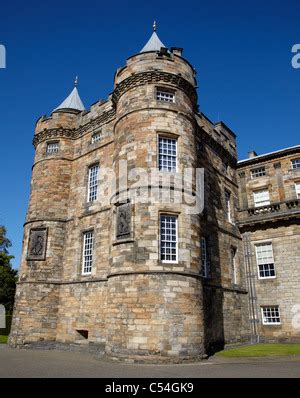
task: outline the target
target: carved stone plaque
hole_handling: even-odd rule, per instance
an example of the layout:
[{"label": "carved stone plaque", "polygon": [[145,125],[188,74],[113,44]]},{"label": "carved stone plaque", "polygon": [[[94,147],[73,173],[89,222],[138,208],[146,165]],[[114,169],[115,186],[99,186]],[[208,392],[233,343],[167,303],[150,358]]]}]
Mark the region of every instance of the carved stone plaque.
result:
[{"label": "carved stone plaque", "polygon": [[131,231],[131,206],[130,202],[125,204],[119,205],[117,208],[117,218],[116,235],[117,239],[120,239],[130,237]]},{"label": "carved stone plaque", "polygon": [[30,230],[27,255],[27,260],[45,260],[46,255],[47,237],[47,228],[34,228]]}]

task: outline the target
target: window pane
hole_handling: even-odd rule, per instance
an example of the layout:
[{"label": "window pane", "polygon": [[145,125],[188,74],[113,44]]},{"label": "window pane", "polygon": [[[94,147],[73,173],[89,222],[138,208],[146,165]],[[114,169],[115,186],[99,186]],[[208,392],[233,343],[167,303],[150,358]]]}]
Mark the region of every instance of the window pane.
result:
[{"label": "window pane", "polygon": [[300,158],[296,158],[298,159],[295,159],[291,161],[292,165],[292,169],[296,169],[300,168]]},{"label": "window pane", "polygon": [[97,198],[98,183],[99,165],[95,165],[89,168],[88,188],[88,201],[91,202],[96,200]]},{"label": "window pane", "polygon": [[296,182],[298,183],[295,183],[295,187],[296,193],[297,198],[300,199],[300,182]]},{"label": "window pane", "polygon": [[48,143],[47,146],[47,153],[49,154],[53,153],[57,153],[59,149],[59,143],[57,142],[55,143]]},{"label": "window pane", "polygon": [[97,142],[101,140],[101,134],[100,132],[95,134],[92,136],[92,144]]},{"label": "window pane", "polygon": [[160,248],[160,257],[162,262],[177,262],[177,217],[169,215],[161,215],[160,220],[160,231],[161,235]]},{"label": "window pane", "polygon": [[93,231],[88,232],[84,233],[83,252],[83,262],[82,273],[85,274],[90,274],[92,270],[93,256]]},{"label": "window pane", "polygon": [[268,242],[269,243],[265,243],[257,245],[256,246],[256,254],[257,262],[259,273],[259,277],[262,278],[271,278],[276,276],[274,261],[272,243]]},{"label": "window pane", "polygon": [[202,270],[201,270],[203,278],[208,278],[209,276],[209,264],[208,255],[207,244],[207,240],[204,236],[202,239],[201,237],[201,260]]},{"label": "window pane", "polygon": [[266,176],[266,172],[265,167],[261,167],[259,168],[258,168],[251,170],[251,177],[254,178],[265,176]]},{"label": "window pane", "polygon": [[156,97],[157,100],[160,101],[169,102],[174,103],[175,101],[175,97],[174,93],[169,92],[167,91],[157,90]]},{"label": "window pane", "polygon": [[167,138],[163,137],[159,137],[159,149],[158,147],[159,153],[159,170],[172,172],[176,172],[177,162],[177,140],[175,139]]},{"label": "window pane", "polygon": [[275,307],[262,307],[262,314],[263,324],[267,325],[268,324],[272,325],[281,323],[279,307],[277,306],[273,306]]},{"label": "window pane", "polygon": [[261,191],[257,191],[253,192],[254,198],[255,207],[266,206],[264,205],[269,205],[270,203],[269,191],[267,190],[259,190]]}]

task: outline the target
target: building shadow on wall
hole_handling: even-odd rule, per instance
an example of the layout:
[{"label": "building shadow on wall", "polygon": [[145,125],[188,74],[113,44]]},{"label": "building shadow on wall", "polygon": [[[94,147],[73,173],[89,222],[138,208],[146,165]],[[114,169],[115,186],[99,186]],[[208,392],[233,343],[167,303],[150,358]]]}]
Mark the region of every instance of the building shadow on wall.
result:
[{"label": "building shadow on wall", "polygon": [[209,156],[207,151],[203,149],[202,153],[203,157],[199,159],[200,163],[200,167],[204,167],[205,171],[205,207],[203,213],[200,217],[201,236],[205,237],[207,241],[208,267],[209,273],[207,278],[203,278],[203,302],[204,324],[204,347],[207,355],[211,356],[215,353],[224,349],[225,342],[224,325],[224,311],[223,307],[224,297],[221,279],[221,260],[220,255],[221,251],[220,247],[220,232],[218,228],[218,211],[220,215],[224,210],[222,201],[223,195],[221,187],[221,178],[213,168],[212,161]]}]

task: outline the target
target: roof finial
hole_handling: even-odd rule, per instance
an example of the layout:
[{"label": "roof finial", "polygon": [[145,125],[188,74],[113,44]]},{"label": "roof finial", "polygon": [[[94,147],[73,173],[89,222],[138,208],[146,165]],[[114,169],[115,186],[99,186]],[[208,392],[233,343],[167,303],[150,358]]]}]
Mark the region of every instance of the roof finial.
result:
[{"label": "roof finial", "polygon": [[74,87],[77,87],[78,83],[78,76],[76,76],[75,79],[74,83]]},{"label": "roof finial", "polygon": [[153,26],[153,30],[155,33],[157,26],[156,22],[154,19]]}]

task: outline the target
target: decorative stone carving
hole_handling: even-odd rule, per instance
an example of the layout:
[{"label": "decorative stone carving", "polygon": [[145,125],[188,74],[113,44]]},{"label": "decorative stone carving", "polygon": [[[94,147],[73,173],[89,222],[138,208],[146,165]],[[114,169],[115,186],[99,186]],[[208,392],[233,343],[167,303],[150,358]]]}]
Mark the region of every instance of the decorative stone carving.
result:
[{"label": "decorative stone carving", "polygon": [[117,207],[117,218],[116,235],[117,239],[120,239],[130,237],[131,231],[131,204],[129,203],[125,203],[127,204],[122,204]]},{"label": "decorative stone carving", "polygon": [[27,255],[27,260],[45,260],[46,256],[47,236],[47,228],[41,227],[43,228],[34,228],[30,230]]}]

